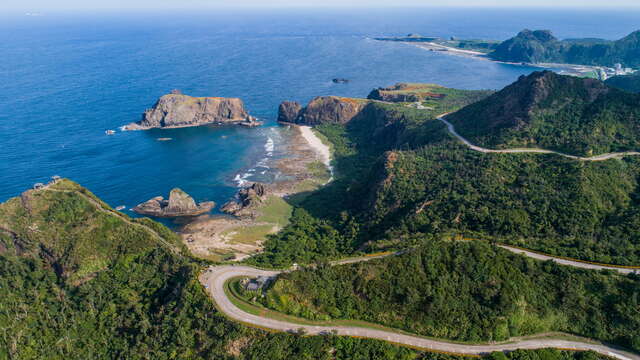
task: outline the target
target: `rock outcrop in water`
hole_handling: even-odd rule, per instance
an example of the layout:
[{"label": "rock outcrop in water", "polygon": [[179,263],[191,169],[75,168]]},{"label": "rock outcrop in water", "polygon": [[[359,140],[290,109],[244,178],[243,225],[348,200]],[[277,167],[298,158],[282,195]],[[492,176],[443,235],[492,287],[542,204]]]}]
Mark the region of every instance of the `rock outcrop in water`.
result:
[{"label": "rock outcrop in water", "polygon": [[231,201],[226,203],[220,210],[224,212],[236,216],[243,216],[248,215],[248,210],[252,208],[257,204],[263,201],[267,194],[266,186],[260,183],[255,183],[250,186],[239,191],[238,196],[238,201]]},{"label": "rock outcrop in water", "polygon": [[343,124],[348,122],[361,112],[362,110],[369,102],[363,99],[356,99],[332,96],[315,97],[304,109],[296,102],[285,101],[280,105],[278,119],[279,121],[307,125],[315,125],[331,123],[336,124]]},{"label": "rock outcrop in water", "polygon": [[193,97],[177,93],[172,93],[161,97],[153,108],[149,109],[144,113],[141,121],[127,125],[125,130],[144,130],[152,128],[169,128],[199,126],[209,124],[234,124],[246,126],[257,126],[262,124],[247,113],[241,99],[237,98],[205,97]]},{"label": "rock outcrop in water", "polygon": [[177,188],[171,190],[168,200],[165,200],[161,195],[136,206],[133,211],[139,214],[165,218],[176,217],[197,216],[208,212],[215,206],[215,202],[204,202],[197,204],[194,199],[185,192]]}]

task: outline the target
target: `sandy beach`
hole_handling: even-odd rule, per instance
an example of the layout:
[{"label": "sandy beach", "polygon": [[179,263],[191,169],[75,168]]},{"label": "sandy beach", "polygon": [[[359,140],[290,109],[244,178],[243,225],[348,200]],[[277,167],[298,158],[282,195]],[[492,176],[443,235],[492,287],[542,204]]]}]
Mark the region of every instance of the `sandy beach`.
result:
[{"label": "sandy beach", "polygon": [[287,224],[292,208],[288,201],[291,196],[315,190],[331,181],[332,173],[330,165],[331,157],[330,147],[323,143],[309,126],[288,125],[282,131],[290,131],[290,137],[287,146],[288,157],[276,160],[273,166],[278,168],[284,179],[271,184],[265,184],[268,194],[261,204],[249,209],[248,214],[241,217],[236,217],[227,215],[203,216],[184,226],[179,232],[185,243],[195,256],[216,261],[232,260],[237,261],[244,259],[262,250],[262,245],[267,235],[277,233]]},{"label": "sandy beach", "polygon": [[330,147],[323,143],[319,137],[315,134],[311,127],[307,126],[300,126],[299,128],[302,136],[307,142],[310,147],[316,152],[320,160],[329,170],[333,175],[333,170],[331,164],[331,152]]}]

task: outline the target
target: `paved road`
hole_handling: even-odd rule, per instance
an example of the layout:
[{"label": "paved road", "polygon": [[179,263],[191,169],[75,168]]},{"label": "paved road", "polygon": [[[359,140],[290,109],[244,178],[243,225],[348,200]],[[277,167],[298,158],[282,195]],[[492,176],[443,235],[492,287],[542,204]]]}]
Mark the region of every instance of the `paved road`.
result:
[{"label": "paved road", "polygon": [[623,274],[636,273],[640,273],[640,269],[635,269],[604,265],[595,264],[584,262],[561,258],[546,255],[535,252],[500,244],[498,246],[511,252],[524,255],[536,259],[545,261],[550,260],[560,264],[580,268],[598,270],[612,270]]},{"label": "paved road", "polygon": [[200,275],[200,280],[205,286],[208,292],[222,312],[232,319],[248,324],[270,329],[282,331],[295,331],[302,328],[309,334],[319,334],[334,331],[339,335],[361,337],[383,340],[428,350],[432,350],[471,355],[481,355],[496,351],[507,351],[519,349],[535,349],[552,347],[556,348],[576,350],[591,350],[601,354],[623,360],[640,360],[640,356],[599,343],[575,341],[547,339],[533,339],[518,341],[510,343],[475,345],[459,344],[390,332],[376,329],[344,326],[325,326],[303,325],[258,316],[244,312],[233,304],[224,293],[224,286],[227,281],[236,277],[277,276],[281,271],[267,271],[245,266],[238,266],[227,265],[223,266],[212,266]]},{"label": "paved road", "polygon": [[444,117],[449,114],[444,114],[437,117],[437,119],[446,124],[448,131],[472,150],[484,153],[529,153],[554,154],[575,160],[586,161],[601,161],[628,156],[636,156],[640,155],[640,152],[633,151],[609,153],[588,157],[583,157],[571,155],[551,150],[535,148],[524,148],[502,149],[488,149],[473,144],[456,132],[455,127],[449,122]]}]

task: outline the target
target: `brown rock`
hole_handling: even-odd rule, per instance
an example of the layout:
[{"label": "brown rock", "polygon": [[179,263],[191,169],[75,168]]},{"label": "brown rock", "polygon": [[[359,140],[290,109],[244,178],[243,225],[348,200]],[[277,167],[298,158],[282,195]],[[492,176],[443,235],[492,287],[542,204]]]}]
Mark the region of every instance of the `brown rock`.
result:
[{"label": "brown rock", "polygon": [[255,183],[248,187],[243,189],[238,192],[238,201],[231,201],[226,203],[221,209],[223,212],[237,216],[243,216],[247,214],[249,210],[263,201],[267,194],[266,188],[263,184]]},{"label": "brown rock", "polygon": [[348,122],[361,112],[364,107],[368,104],[368,100],[329,96],[317,97],[310,102],[301,112],[296,121],[298,123],[308,125],[316,125],[329,123],[340,124],[344,124]]},{"label": "brown rock", "polygon": [[124,128],[131,130],[140,130],[152,128],[168,128],[198,126],[208,124],[237,124],[251,126],[256,126],[262,124],[246,112],[242,100],[237,98],[205,97],[193,97],[177,93],[172,93],[161,97],[154,107],[145,112],[141,121],[129,125]]},{"label": "brown rock", "polygon": [[176,217],[195,216],[203,214],[210,211],[215,206],[215,202],[203,202],[197,205],[192,197],[180,189],[176,188],[171,190],[168,201],[161,196],[156,197],[141,204],[132,209],[133,211],[139,214],[160,217]]},{"label": "brown rock", "polygon": [[303,107],[298,102],[292,101],[285,101],[280,104],[278,112],[278,121],[280,122],[295,123]]}]

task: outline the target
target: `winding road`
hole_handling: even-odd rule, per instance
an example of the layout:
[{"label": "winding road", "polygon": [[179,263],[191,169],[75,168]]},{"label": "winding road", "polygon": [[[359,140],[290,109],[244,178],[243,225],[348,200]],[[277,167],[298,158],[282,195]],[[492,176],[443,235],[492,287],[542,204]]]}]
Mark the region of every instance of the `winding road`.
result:
[{"label": "winding road", "polygon": [[444,118],[450,113],[446,113],[438,116],[437,119],[444,123],[447,127],[448,131],[472,150],[484,153],[528,153],[551,154],[556,154],[568,158],[581,161],[603,161],[615,158],[619,158],[627,156],[636,156],[640,155],[640,152],[633,151],[621,152],[607,153],[589,157],[582,157],[563,153],[547,149],[533,148],[523,148],[501,149],[488,149],[473,144],[468,140],[462,136],[456,131],[454,126]]},{"label": "winding road", "polygon": [[[285,271],[277,271],[263,270],[247,266],[224,265],[210,267],[200,275],[200,281],[205,287],[220,311],[233,320],[257,327],[280,331],[293,332],[303,329],[307,334],[315,335],[333,332],[338,335],[376,339],[426,350],[464,355],[483,355],[496,351],[509,351],[520,349],[556,348],[565,350],[586,351],[590,350],[611,357],[622,360],[640,360],[640,355],[629,352],[610,345],[584,338],[569,340],[546,338],[532,338],[505,342],[471,345],[437,340],[379,329],[353,326],[332,326],[299,324],[256,315],[245,312],[232,303],[225,292],[225,284],[233,278],[244,277],[254,278],[261,276],[273,277]],[[483,148],[473,144],[456,132],[455,127],[444,118],[447,114],[436,117],[447,126],[449,132],[471,149],[483,153],[529,153],[554,154],[579,161],[600,161],[627,156],[638,156],[640,152],[607,153],[591,157],[580,157],[550,150],[533,148],[503,149],[498,150]],[[506,250],[540,260],[551,260],[563,265],[595,270],[606,269],[627,274],[638,270],[601,264],[595,264],[550,256],[506,245],[497,245]],[[401,253],[403,252],[377,256],[356,258],[333,262],[332,265],[340,265],[372,260]]]},{"label": "winding road", "polygon": [[309,334],[314,335],[334,332],[338,335],[368,338],[381,340],[431,351],[444,352],[465,355],[483,355],[496,351],[510,351],[518,349],[525,349],[556,348],[569,350],[584,351],[591,350],[607,356],[622,360],[640,360],[640,356],[617,348],[612,346],[586,339],[582,341],[545,338],[522,340],[504,343],[475,345],[454,343],[392,332],[379,329],[350,326],[322,326],[297,324],[255,315],[245,312],[234,305],[225,293],[225,283],[233,278],[242,277],[275,276],[283,272],[262,270],[246,266],[222,265],[224,266],[212,266],[201,274],[200,280],[217,305],[218,309],[231,319],[250,325],[273,330],[289,332],[296,331],[303,329]]},{"label": "winding road", "polygon": [[598,270],[610,270],[618,272],[622,274],[640,273],[640,267],[636,267],[628,266],[629,267],[603,264],[589,262],[569,259],[567,258],[556,257],[520,248],[502,244],[495,245],[516,254],[521,254],[528,257],[543,261],[551,260],[559,264],[564,265],[585,269]]}]

